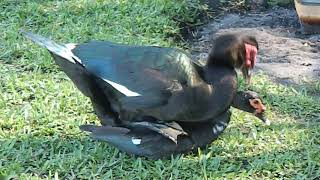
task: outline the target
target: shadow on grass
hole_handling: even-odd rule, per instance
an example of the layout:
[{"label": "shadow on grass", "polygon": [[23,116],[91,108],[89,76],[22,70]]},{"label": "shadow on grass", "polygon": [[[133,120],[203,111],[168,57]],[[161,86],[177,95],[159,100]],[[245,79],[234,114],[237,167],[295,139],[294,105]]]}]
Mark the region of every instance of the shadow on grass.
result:
[{"label": "shadow on grass", "polygon": [[[239,128],[232,127],[228,128],[220,138],[205,149],[196,153],[191,153],[157,161],[134,157],[120,152],[106,143],[93,141],[81,134],[53,136],[47,136],[35,137],[31,136],[17,139],[13,138],[5,138],[0,141],[1,148],[0,153],[2,159],[0,172],[4,174],[13,176],[30,175],[34,175],[42,177],[53,176],[55,172],[62,178],[74,178],[125,177],[132,178],[136,177],[145,178],[151,177],[160,178],[176,177],[177,178],[230,176],[231,177],[241,174],[245,177],[249,176],[256,177],[304,177],[308,178],[315,177],[320,175],[317,169],[319,166],[316,162],[318,152],[316,142],[320,135],[316,127],[311,127],[307,128],[302,125],[298,125],[291,123],[275,123],[269,127],[264,126],[250,127],[249,131]],[[257,137],[252,137],[252,132],[257,132]],[[236,127],[241,127],[241,124],[237,124]]]}]

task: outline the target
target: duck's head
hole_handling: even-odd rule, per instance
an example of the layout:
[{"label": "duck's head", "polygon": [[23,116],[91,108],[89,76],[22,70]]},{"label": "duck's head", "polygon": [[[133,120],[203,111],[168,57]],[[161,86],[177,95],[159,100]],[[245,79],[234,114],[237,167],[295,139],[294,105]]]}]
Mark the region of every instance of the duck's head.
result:
[{"label": "duck's head", "polygon": [[253,114],[258,118],[264,122],[265,124],[270,125],[271,122],[265,117],[265,114],[266,108],[262,101],[262,100],[256,92],[250,91],[238,91],[231,105],[236,108]]},{"label": "duck's head", "polygon": [[250,84],[251,72],[255,65],[256,61],[257,53],[259,48],[258,43],[255,37],[247,35],[239,34],[225,34],[218,37],[214,40],[214,44],[210,52],[208,57],[207,66],[216,65],[222,65],[232,67],[240,70],[243,74],[247,84]]}]

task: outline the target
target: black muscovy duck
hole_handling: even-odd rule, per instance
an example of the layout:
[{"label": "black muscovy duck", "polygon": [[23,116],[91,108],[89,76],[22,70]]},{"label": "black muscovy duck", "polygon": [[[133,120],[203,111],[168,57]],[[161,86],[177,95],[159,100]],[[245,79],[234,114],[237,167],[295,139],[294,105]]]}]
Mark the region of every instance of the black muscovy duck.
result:
[{"label": "black muscovy duck", "polygon": [[[235,92],[237,83],[235,68],[239,68],[249,84],[251,76],[251,70],[256,62],[256,58],[258,47],[258,43],[254,37],[240,34],[226,34],[218,37],[214,41],[214,45],[210,52],[206,65],[202,66],[195,62],[190,58],[183,60],[191,63],[188,65],[189,69],[185,73],[191,72],[191,77],[197,77],[197,83],[191,84],[181,82],[184,82],[176,78],[175,82],[170,83],[170,87],[162,91],[161,96],[157,96],[155,100],[146,96],[137,96],[125,97],[120,99],[121,108],[126,112],[119,115],[128,114],[130,115],[135,114],[154,117],[163,121],[172,121],[201,122],[213,117],[224,111],[229,107]],[[161,75],[167,75],[161,80],[166,81],[172,78],[161,69]],[[179,58],[176,55],[172,60],[176,62]],[[130,117],[125,117],[121,119],[137,119]],[[184,53],[178,52],[182,55]]]},{"label": "black muscovy duck", "polygon": [[[159,47],[132,46],[117,44],[105,41],[94,41],[77,45],[71,44],[61,45],[41,36],[27,32],[23,32],[25,36],[48,49],[58,65],[67,74],[82,93],[90,98],[97,114],[103,125],[117,125],[126,123],[122,119],[135,122],[128,125],[146,126],[171,138],[172,132],[164,132],[167,126],[174,127],[178,131],[172,134],[186,134],[179,126],[171,121],[197,122],[206,121],[226,111],[229,107],[234,97],[237,87],[237,78],[234,68],[240,68],[244,75],[249,78],[249,70],[254,66],[258,45],[254,37],[249,36],[230,34],[220,36],[216,40],[208,59],[207,64],[203,67],[194,62],[184,53],[176,49]],[[146,117],[155,120],[167,121],[167,123],[140,123],[141,120],[145,121]]]},{"label": "black muscovy duck", "polygon": [[[167,138],[160,134],[143,127],[104,126],[88,125],[82,125],[80,128],[85,131],[91,132],[91,136],[95,139],[107,142],[120,150],[132,155],[145,156],[153,159],[157,159],[167,157],[173,154],[183,153],[196,150],[205,146],[215,140],[225,129],[229,123],[231,114],[229,110],[226,111],[215,117],[207,121],[209,122],[199,122],[195,123],[191,122],[179,122],[179,124],[188,135],[178,136],[176,144]],[[265,107],[257,93],[250,91],[239,91],[232,102],[232,106],[255,115],[260,119],[264,119],[264,115]]]}]

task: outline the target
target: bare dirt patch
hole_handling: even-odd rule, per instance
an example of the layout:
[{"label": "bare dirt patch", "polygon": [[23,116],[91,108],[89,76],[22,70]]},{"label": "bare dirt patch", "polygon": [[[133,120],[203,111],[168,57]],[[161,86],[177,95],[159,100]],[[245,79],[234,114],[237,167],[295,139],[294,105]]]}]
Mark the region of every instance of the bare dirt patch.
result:
[{"label": "bare dirt patch", "polygon": [[250,12],[242,15],[229,13],[224,15],[220,18],[213,21],[198,30],[192,44],[192,55],[197,59],[201,61],[207,57],[210,48],[212,44],[212,39],[218,35],[223,33],[234,32],[244,32],[256,36],[260,46],[258,60],[256,67],[256,71],[259,70],[272,77],[279,82],[287,84],[300,84],[314,81],[320,79],[320,35],[306,35],[301,32],[298,18],[294,9],[288,9],[279,7],[275,7],[264,12]]}]

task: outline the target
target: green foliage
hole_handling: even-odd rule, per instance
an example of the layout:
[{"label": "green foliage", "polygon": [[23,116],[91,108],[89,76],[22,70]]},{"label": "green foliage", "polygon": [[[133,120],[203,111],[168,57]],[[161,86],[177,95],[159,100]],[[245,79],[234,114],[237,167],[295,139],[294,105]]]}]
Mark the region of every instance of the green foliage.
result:
[{"label": "green foliage", "polygon": [[252,88],[262,94],[269,109],[269,117],[273,124],[269,127],[262,125],[260,121],[246,113],[233,110],[232,122],[223,135],[206,149],[195,154],[188,154],[166,160],[153,161],[142,158],[135,158],[120,152],[106,143],[94,141],[78,129],[79,125],[87,123],[99,123],[94,114],[89,100],[78,91],[64,73],[55,66],[48,52],[21,37],[17,31],[22,28],[46,35],[62,42],[82,42],[92,39],[106,39],[122,43],[171,46],[178,46],[170,37],[180,34],[177,19],[182,22],[197,23],[197,17],[202,7],[189,0],[170,1],[163,0],[115,1],[74,1],[30,0],[26,1],[10,0],[1,0],[0,5],[0,60],[0,179],[44,179],[48,178],[73,179],[140,179],[194,179],[205,178],[213,179],[223,177],[227,179],[259,179],[263,178],[270,179],[314,179],[320,176],[319,140],[320,136],[319,126],[320,116],[319,99],[314,95],[320,91],[319,83],[301,90],[276,84],[263,75],[255,76]]},{"label": "green foliage", "polygon": [[63,42],[80,42],[87,41],[91,39],[101,39],[131,44],[141,44],[171,46],[175,45],[172,37],[180,35],[179,23],[175,20],[192,24],[198,22],[197,17],[205,7],[198,4],[196,0],[182,0],[178,3],[174,1],[166,0],[112,1],[94,1],[84,0],[78,1],[74,0],[70,1],[35,1],[37,0],[23,1],[6,0],[0,2],[0,13],[1,27],[2,31],[0,32],[1,52],[0,59],[4,61],[24,66],[28,68],[35,69],[40,68],[45,71],[52,70],[52,62],[47,53],[43,50],[39,52],[39,47],[32,45],[31,41],[26,41],[20,36],[18,32],[21,28],[39,33],[46,36],[50,36],[55,40]]}]

